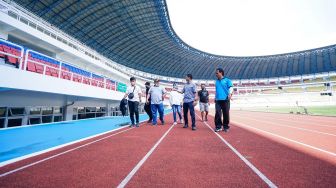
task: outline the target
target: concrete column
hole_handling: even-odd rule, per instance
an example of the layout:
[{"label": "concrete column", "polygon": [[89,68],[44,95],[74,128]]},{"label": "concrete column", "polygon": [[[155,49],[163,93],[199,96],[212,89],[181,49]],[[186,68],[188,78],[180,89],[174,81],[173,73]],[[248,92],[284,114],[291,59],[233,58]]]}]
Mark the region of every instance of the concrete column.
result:
[{"label": "concrete column", "polygon": [[27,125],[28,123],[28,118],[30,111],[30,107],[25,107],[25,113],[22,119],[22,125]]},{"label": "concrete column", "polygon": [[73,106],[71,105],[67,106],[65,106],[64,109],[64,114],[63,117],[64,115],[64,120],[67,121],[71,121],[73,117]]},{"label": "concrete column", "polygon": [[7,30],[1,27],[0,28],[0,38],[7,40],[8,40],[8,31],[5,31]]},{"label": "concrete column", "polygon": [[72,99],[68,97],[67,96],[64,100],[63,113],[63,120],[66,121],[71,121],[73,117],[73,113],[74,103],[75,101]]},{"label": "concrete column", "polygon": [[111,111],[112,103],[111,105],[108,101],[106,104],[106,116],[112,116],[112,109]]}]

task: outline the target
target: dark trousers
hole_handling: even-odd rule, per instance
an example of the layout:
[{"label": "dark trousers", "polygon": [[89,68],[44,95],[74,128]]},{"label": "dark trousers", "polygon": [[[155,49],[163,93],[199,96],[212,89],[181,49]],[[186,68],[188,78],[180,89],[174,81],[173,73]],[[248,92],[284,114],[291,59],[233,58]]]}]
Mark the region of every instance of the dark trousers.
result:
[{"label": "dark trousers", "polygon": [[128,102],[130,117],[132,125],[136,124],[134,122],[134,116],[135,114],[136,123],[139,123],[139,102],[133,101],[128,101]]},{"label": "dark trousers", "polygon": [[183,109],[184,115],[185,125],[188,125],[188,109],[190,110],[190,114],[192,122],[192,127],[196,127],[195,120],[195,114],[193,102],[188,102],[190,103],[183,103]]},{"label": "dark trousers", "polygon": [[[217,100],[216,103],[215,110],[216,108],[215,119],[215,124],[217,129],[219,129],[223,127],[225,129],[229,129],[229,119],[230,101],[228,100]],[[223,115],[223,123],[222,120],[222,113]]]},{"label": "dark trousers", "polygon": [[152,120],[153,118],[151,108],[151,104],[145,104],[144,107],[144,109],[149,117],[149,120]]}]

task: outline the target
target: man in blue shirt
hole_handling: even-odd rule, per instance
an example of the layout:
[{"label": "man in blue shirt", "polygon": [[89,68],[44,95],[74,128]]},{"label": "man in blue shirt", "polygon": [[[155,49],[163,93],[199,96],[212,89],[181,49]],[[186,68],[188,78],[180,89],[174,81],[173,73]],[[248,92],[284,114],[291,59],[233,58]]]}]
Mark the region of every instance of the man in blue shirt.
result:
[{"label": "man in blue shirt", "polygon": [[[222,130],[226,132],[228,132],[229,128],[229,119],[230,101],[232,97],[233,89],[233,85],[230,79],[224,77],[224,70],[221,68],[217,68],[216,71],[216,78],[217,76],[216,85],[216,94],[215,99],[216,103],[215,110],[216,108],[215,119],[215,124],[216,126],[215,131],[218,132]],[[223,123],[221,117],[223,113]],[[223,129],[222,128],[223,125]]]}]

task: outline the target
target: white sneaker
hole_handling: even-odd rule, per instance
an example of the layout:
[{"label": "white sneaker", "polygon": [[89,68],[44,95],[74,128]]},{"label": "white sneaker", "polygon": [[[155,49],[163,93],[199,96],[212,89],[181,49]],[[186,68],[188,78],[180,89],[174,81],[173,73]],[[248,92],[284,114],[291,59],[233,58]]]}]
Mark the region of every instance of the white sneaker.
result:
[{"label": "white sneaker", "polygon": [[182,118],[180,121],[181,124],[184,124],[184,122]]},{"label": "white sneaker", "polygon": [[173,125],[176,125],[177,123],[175,121]]}]

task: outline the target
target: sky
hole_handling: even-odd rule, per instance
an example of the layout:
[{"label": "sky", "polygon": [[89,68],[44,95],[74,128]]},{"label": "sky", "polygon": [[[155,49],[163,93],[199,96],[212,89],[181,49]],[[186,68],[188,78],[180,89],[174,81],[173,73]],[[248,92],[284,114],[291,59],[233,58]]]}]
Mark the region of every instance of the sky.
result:
[{"label": "sky", "polygon": [[253,56],[279,54],[310,49],[336,44],[336,0],[166,0],[171,24],[177,35],[187,44],[199,50],[217,55],[238,56]]}]

